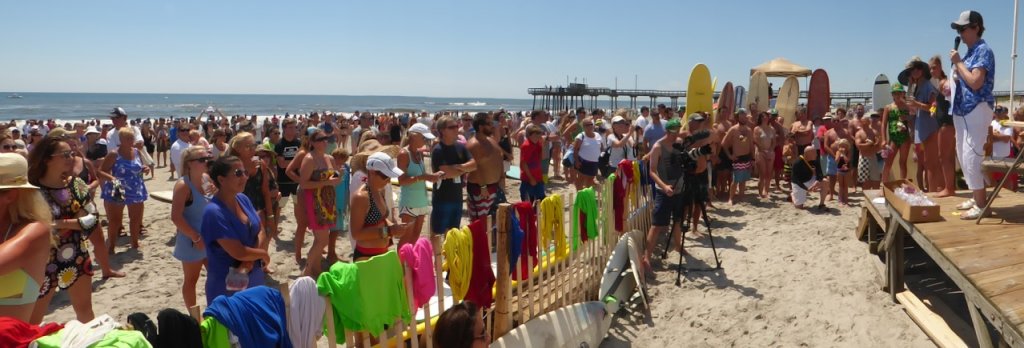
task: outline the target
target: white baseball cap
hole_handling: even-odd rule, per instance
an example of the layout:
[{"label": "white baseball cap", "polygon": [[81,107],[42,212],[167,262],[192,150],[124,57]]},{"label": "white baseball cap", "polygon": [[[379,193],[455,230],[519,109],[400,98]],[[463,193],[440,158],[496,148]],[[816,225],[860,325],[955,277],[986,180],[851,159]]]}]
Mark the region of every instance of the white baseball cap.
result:
[{"label": "white baseball cap", "polygon": [[369,156],[366,165],[367,169],[377,171],[391,178],[397,178],[405,173],[397,167],[394,160],[387,154],[380,151]]},{"label": "white baseball cap", "polygon": [[421,123],[417,123],[413,125],[408,129],[408,133],[417,133],[422,135],[428,140],[432,140],[436,137],[432,134],[427,126]]},{"label": "white baseball cap", "polygon": [[88,127],[85,133],[86,135],[91,134],[100,134],[100,132],[95,126],[92,126]]}]

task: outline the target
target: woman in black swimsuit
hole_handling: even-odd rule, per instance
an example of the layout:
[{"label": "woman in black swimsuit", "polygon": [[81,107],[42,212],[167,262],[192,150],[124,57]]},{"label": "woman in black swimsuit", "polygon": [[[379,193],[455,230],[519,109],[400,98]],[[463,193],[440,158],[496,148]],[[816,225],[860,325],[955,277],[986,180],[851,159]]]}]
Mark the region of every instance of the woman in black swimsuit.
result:
[{"label": "woman in black swimsuit", "polygon": [[402,236],[412,224],[398,224],[390,214],[391,208],[387,206],[384,194],[386,185],[390,185],[390,180],[398,177],[404,172],[397,168],[396,162],[387,153],[377,152],[370,155],[366,153],[357,154],[364,156],[369,155],[366,163],[367,179],[361,183],[353,183],[360,185],[359,189],[352,195],[350,205],[351,212],[349,216],[352,235],[356,242],[353,261],[364,260],[387,252],[394,235]]}]

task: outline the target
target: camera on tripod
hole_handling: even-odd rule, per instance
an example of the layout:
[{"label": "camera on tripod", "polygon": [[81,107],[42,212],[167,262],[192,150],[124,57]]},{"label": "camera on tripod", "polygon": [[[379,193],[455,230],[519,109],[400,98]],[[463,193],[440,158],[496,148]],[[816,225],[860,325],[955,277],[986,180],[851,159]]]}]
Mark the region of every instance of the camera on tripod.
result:
[{"label": "camera on tripod", "polygon": [[678,142],[672,145],[681,155],[678,161],[673,161],[673,163],[681,163],[684,173],[692,173],[697,167],[697,163],[696,159],[702,156],[708,155],[712,153],[711,145],[707,144],[699,147],[693,147],[693,145],[708,138],[711,133],[707,130],[701,130],[684,137],[681,142]]}]

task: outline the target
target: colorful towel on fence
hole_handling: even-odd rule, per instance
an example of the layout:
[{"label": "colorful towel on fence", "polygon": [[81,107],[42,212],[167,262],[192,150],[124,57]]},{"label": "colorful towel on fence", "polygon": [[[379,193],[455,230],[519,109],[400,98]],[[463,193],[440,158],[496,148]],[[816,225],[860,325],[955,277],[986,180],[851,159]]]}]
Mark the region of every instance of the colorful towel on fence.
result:
[{"label": "colorful towel on fence", "polygon": [[596,221],[598,217],[595,190],[591,187],[578,191],[575,200],[573,207],[573,240],[572,249],[577,250],[580,240],[587,241],[585,240],[597,238],[597,225]]},{"label": "colorful towel on fence", "polygon": [[203,347],[208,348],[231,348],[231,335],[227,328],[214,317],[206,317],[200,325],[200,329],[202,337]]},{"label": "colorful towel on fence", "polygon": [[231,296],[217,296],[203,314],[205,316],[214,317],[232,333],[237,336],[242,347],[275,347],[288,348],[293,346],[288,334],[286,316],[286,310],[281,293],[276,289],[264,286],[258,286],[238,292]]},{"label": "colorful towel on fence", "polygon": [[366,331],[377,337],[387,325],[391,325],[400,319],[406,322],[412,319],[406,291],[403,281],[404,274],[396,252],[392,250],[384,254],[372,257],[368,260],[352,263],[336,262],[329,270],[318,277],[317,286],[320,295],[329,297],[333,309],[335,325],[334,329],[337,337],[337,343],[344,343],[345,330]]},{"label": "colorful towel on fence", "polygon": [[444,259],[443,270],[448,271],[447,278],[453,297],[456,302],[461,302],[465,297],[468,290],[472,274],[473,264],[473,239],[472,234],[466,226],[461,228],[452,228],[445,235],[443,250]]},{"label": "colorful towel on fence", "polygon": [[566,239],[564,233],[564,220],[562,199],[560,194],[553,194],[541,201],[541,220],[539,224],[540,245],[547,251],[553,242],[556,257],[560,259],[567,255]]},{"label": "colorful towel on fence", "polygon": [[519,220],[514,211],[510,216],[511,221],[510,226],[508,239],[509,243],[508,247],[509,251],[509,272],[513,279],[520,279],[521,277],[517,271],[516,266],[522,253],[524,237],[523,231],[521,229]]},{"label": "colorful towel on fence", "polygon": [[633,172],[635,168],[637,172],[639,171],[638,167],[635,167],[634,162],[623,160],[619,165],[621,175],[617,178],[617,182],[622,186],[626,193],[627,198],[624,202],[628,202],[627,206],[634,206],[637,202],[636,191],[631,188],[638,178],[638,174]]},{"label": "colorful towel on fence", "polygon": [[608,178],[609,181],[613,183],[611,195],[613,200],[614,224],[615,231],[621,232],[624,230],[625,214],[625,208],[629,183],[625,175],[621,176],[613,175]]},{"label": "colorful towel on fence", "polygon": [[495,276],[491,264],[491,254],[489,249],[488,236],[489,231],[486,228],[486,217],[472,221],[468,227],[472,234],[473,246],[472,274],[465,300],[473,303],[482,308],[489,308],[493,302],[493,287],[495,280]]},{"label": "colorful towel on fence", "polygon": [[28,346],[33,341],[39,338],[50,335],[62,329],[63,325],[55,323],[50,323],[40,326],[33,325],[10,317],[0,317],[0,348],[19,348]]},{"label": "colorful towel on fence", "polygon": [[414,307],[419,308],[424,304],[429,302],[430,298],[436,293],[436,283],[433,257],[434,251],[430,240],[422,237],[413,244],[405,244],[398,251],[400,259],[408,266],[412,274],[412,290]]},{"label": "colorful towel on fence", "polygon": [[[524,235],[522,243],[523,254],[533,259],[531,265],[538,265],[538,227],[536,212],[531,202],[521,202],[514,205],[514,206],[519,217],[518,222],[513,220],[513,226],[518,226]],[[516,278],[516,280],[526,279],[526,275],[530,274],[530,270],[525,261],[521,267],[520,277]]]},{"label": "colorful towel on fence", "polygon": [[323,331],[323,315],[326,305],[323,299],[319,296],[315,279],[304,275],[292,282],[289,287],[289,315],[287,323],[289,336],[293,347],[313,347]]}]

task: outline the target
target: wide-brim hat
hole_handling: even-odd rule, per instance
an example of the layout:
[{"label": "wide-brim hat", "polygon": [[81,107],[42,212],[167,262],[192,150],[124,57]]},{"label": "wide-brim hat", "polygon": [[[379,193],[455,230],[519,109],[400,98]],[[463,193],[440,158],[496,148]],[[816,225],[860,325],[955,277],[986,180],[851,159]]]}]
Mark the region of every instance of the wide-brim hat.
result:
[{"label": "wide-brim hat", "polygon": [[0,190],[4,189],[27,188],[39,188],[29,183],[27,174],[28,170],[28,163],[24,156],[14,153],[0,153]]},{"label": "wide-brim hat", "polygon": [[930,69],[929,65],[925,62],[916,57],[908,62],[905,69],[899,73],[897,79],[901,84],[907,85],[910,83],[909,79],[911,74],[914,69],[918,69],[922,70],[922,80],[930,80],[932,76],[931,77]]}]

